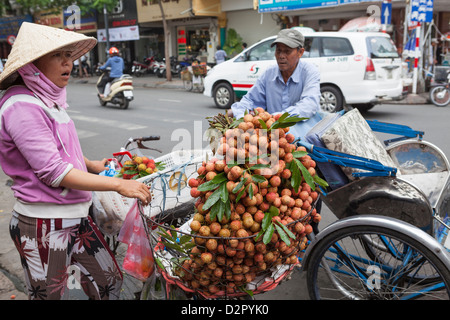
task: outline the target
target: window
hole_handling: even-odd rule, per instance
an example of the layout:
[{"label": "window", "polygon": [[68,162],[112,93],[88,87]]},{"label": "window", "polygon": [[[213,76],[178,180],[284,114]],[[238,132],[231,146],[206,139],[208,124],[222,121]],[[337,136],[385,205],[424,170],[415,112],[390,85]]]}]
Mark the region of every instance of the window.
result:
[{"label": "window", "polygon": [[305,38],[305,46],[304,44],[305,51],[302,57],[303,58],[311,58],[318,57],[320,56],[319,49],[319,38]]},{"label": "window", "polygon": [[322,38],[323,57],[324,56],[338,56],[351,55],[353,54],[353,50],[351,45],[348,39],[342,38],[336,38],[332,37],[334,38]]},{"label": "window", "polygon": [[367,39],[369,52],[371,53],[371,57],[376,58],[398,58],[399,56],[396,48],[393,42],[390,38],[382,37],[370,37]]},{"label": "window", "polygon": [[270,60],[274,60],[275,58],[275,47],[270,47],[274,40],[270,40],[263,43],[251,49],[247,54],[247,60],[252,61]]}]

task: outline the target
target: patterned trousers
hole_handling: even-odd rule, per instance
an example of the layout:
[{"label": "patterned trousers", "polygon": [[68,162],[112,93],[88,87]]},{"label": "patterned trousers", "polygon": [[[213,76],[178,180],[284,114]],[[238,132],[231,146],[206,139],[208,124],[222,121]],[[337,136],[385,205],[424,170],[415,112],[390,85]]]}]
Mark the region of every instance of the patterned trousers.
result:
[{"label": "patterned trousers", "polygon": [[89,299],[100,300],[118,299],[123,281],[122,275],[115,259],[99,230],[90,217],[73,219],[40,219],[27,217],[14,212],[10,224],[10,234],[20,255],[21,262],[25,273],[25,279],[28,290],[29,300],[59,300],[67,297],[68,289],[81,287]]}]

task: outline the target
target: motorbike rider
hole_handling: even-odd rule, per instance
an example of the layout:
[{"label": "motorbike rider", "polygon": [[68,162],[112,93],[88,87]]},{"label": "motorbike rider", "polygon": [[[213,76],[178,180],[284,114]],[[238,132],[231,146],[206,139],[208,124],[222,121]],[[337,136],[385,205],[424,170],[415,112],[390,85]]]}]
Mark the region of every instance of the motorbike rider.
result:
[{"label": "motorbike rider", "polygon": [[112,68],[111,69],[109,75],[105,74],[102,79],[100,83],[97,85],[100,97],[104,99],[104,90],[107,83],[111,82],[115,79],[120,77],[123,75],[124,65],[125,67],[123,58],[119,54],[119,50],[115,47],[111,47],[109,50],[110,57],[104,65],[98,68],[103,71],[108,67]]}]

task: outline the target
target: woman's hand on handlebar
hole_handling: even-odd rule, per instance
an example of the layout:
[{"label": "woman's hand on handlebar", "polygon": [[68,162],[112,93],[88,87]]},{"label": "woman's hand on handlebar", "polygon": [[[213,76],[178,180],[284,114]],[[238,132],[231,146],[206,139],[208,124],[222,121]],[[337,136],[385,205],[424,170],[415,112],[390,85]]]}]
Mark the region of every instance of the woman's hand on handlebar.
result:
[{"label": "woman's hand on handlebar", "polygon": [[120,181],[117,192],[123,196],[131,198],[136,198],[140,200],[145,206],[150,203],[151,199],[150,187],[141,182],[135,180],[131,180],[119,179]]},{"label": "woman's hand on handlebar", "polygon": [[97,174],[103,171],[108,169],[107,164],[108,166],[108,159],[105,158],[101,160],[90,160],[85,157],[84,158],[85,162],[88,172],[92,173]]}]

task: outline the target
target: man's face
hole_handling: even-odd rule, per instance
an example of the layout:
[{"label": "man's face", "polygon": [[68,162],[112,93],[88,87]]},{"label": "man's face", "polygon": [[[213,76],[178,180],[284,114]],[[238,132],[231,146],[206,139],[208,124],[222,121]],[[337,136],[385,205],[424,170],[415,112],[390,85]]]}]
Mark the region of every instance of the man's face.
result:
[{"label": "man's face", "polygon": [[299,49],[297,48],[291,48],[281,43],[277,43],[276,46],[275,55],[279,68],[282,73],[286,73],[291,74],[293,73],[297,65],[298,61],[304,52],[304,48]]}]

